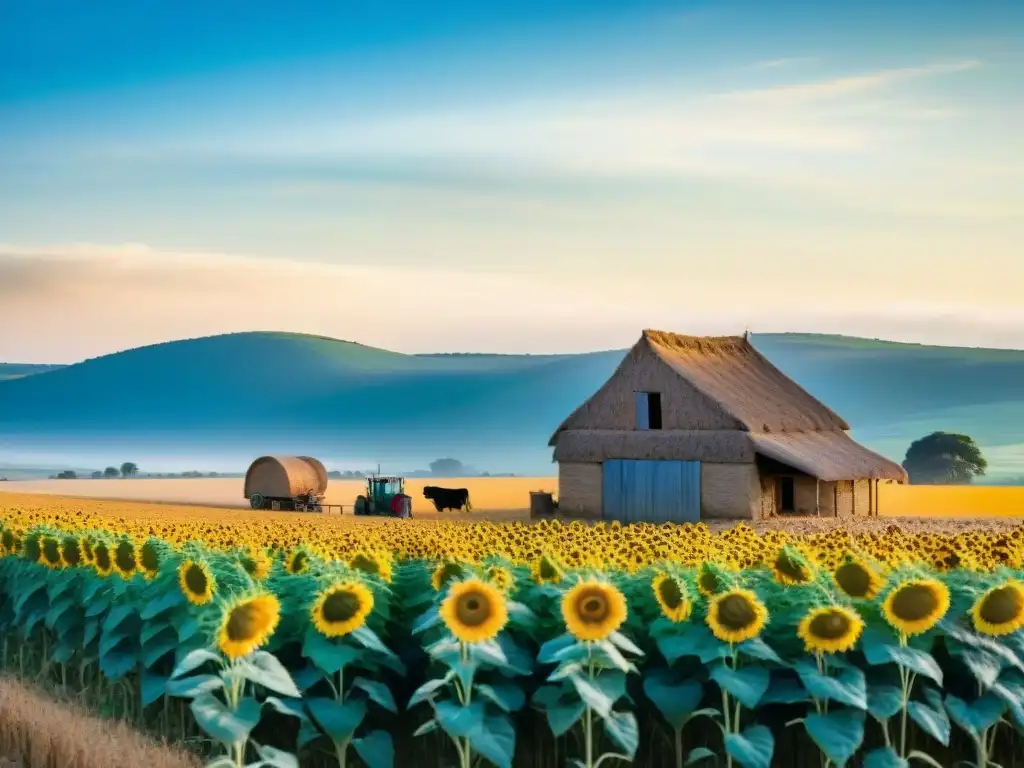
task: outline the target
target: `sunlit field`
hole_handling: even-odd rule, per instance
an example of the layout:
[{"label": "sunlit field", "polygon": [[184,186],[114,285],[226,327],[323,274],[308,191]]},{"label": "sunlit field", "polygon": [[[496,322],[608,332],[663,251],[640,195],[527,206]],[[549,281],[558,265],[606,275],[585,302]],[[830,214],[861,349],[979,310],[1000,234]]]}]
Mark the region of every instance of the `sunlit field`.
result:
[{"label": "sunlit field", "polygon": [[498,513],[427,515],[407,520],[16,494],[0,495],[0,670],[47,687],[221,766],[260,765],[323,768],[359,764],[375,768],[495,765],[499,768],[572,764],[595,768],[612,758],[648,768],[672,768],[721,754],[735,768],[903,767],[916,763],[1006,765],[1021,751],[1016,729],[1024,727],[1024,531],[1008,517],[975,520],[884,518],[799,520],[684,526],[505,521]]},{"label": "sunlit field", "polygon": [[[114,499],[248,508],[249,504],[243,497],[243,482],[242,478],[158,479],[143,478],[112,480],[62,480],[24,481],[0,483],[0,491],[36,494],[53,494],[91,498]],[[423,487],[429,485],[469,489],[474,510],[479,513],[528,510],[530,491],[557,491],[557,479],[553,477],[474,478],[447,478],[411,479],[406,482],[406,493],[412,497],[414,515],[436,514],[432,503],[423,497]],[[364,481],[330,479],[324,502],[331,505],[344,505],[346,514],[351,513],[355,498],[366,490]]]},{"label": "sunlit field", "polygon": [[905,486],[879,485],[879,507],[883,516],[957,518],[1024,517],[1024,486]]},{"label": "sunlit field", "polygon": [[[8,482],[0,483],[0,492],[59,495],[103,499],[118,499],[179,504],[247,508],[248,504],[243,497],[241,478],[209,479],[52,480]],[[952,486],[903,486],[882,484],[879,488],[879,505],[883,517],[983,518],[1024,516],[1024,487]],[[557,494],[558,483],[555,477],[474,478],[421,479],[409,480],[405,488],[413,500],[413,513],[422,517],[436,514],[432,504],[422,496],[424,485],[469,488],[476,518],[509,519],[526,516],[530,491],[547,491]],[[331,479],[328,485],[326,503],[344,506],[349,514],[355,499],[365,488],[361,481]]]}]

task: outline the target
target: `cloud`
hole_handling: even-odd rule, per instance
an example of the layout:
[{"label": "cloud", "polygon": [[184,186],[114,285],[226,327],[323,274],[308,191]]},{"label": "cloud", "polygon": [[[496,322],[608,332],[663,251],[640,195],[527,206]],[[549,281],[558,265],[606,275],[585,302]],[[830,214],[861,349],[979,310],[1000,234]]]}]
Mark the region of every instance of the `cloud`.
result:
[{"label": "cloud", "polygon": [[779,58],[769,59],[756,62],[753,66],[758,69],[776,69],[785,67],[789,67],[812,63],[818,60],[814,57],[783,57]]},{"label": "cloud", "polygon": [[728,93],[723,96],[730,100],[750,103],[780,105],[793,105],[838,98],[883,88],[905,81],[924,77],[962,72],[982,66],[978,60],[964,60],[956,62],[883,70],[868,74],[847,76],[814,82],[782,85],[761,89]]}]

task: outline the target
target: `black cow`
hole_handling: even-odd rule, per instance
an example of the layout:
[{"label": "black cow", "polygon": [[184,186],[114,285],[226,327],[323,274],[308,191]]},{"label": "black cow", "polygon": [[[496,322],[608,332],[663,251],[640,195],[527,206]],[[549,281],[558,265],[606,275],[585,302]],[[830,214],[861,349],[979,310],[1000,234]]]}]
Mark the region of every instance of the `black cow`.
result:
[{"label": "black cow", "polygon": [[451,489],[433,486],[425,486],[423,493],[424,497],[432,501],[437,511],[442,513],[445,509],[462,510],[464,506],[467,512],[471,512],[472,508],[468,488]]}]

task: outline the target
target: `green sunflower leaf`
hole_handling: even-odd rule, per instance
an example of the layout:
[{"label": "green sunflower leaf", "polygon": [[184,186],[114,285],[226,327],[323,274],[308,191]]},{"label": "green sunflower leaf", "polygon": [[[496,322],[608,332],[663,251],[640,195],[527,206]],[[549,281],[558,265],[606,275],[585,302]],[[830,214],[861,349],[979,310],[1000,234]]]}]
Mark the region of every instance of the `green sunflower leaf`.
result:
[{"label": "green sunflower leaf", "polygon": [[604,730],[612,742],[616,744],[623,752],[627,756],[632,759],[635,755],[639,745],[639,726],[635,716],[632,712],[611,712],[609,717],[603,719]]},{"label": "green sunflower leaf", "polygon": [[246,679],[269,690],[282,695],[294,698],[301,698],[302,694],[295,684],[286,668],[273,654],[265,651],[257,651],[236,664]]},{"label": "green sunflower leaf", "polygon": [[923,730],[944,746],[948,746],[951,733],[951,726],[949,718],[945,711],[931,707],[919,701],[912,701],[907,706],[907,712],[911,719]]},{"label": "green sunflower leaf", "polygon": [[259,723],[260,709],[259,704],[252,698],[243,699],[235,711],[230,710],[224,703],[209,693],[203,693],[191,701],[190,708],[198,725],[210,736],[223,744],[233,744],[246,741],[252,730]]},{"label": "green sunflower leaf", "polygon": [[380,730],[376,730],[361,738],[354,739],[352,745],[358,755],[368,768],[391,768],[394,764],[395,751],[390,734]]},{"label": "green sunflower leaf", "polygon": [[909,768],[908,761],[900,757],[892,747],[882,747],[868,752],[864,755],[863,762],[863,768]]},{"label": "green sunflower leaf", "polygon": [[352,682],[352,687],[361,690],[367,694],[372,701],[388,711],[397,714],[398,709],[393,696],[389,688],[383,683],[377,681],[373,681],[363,677],[356,677]]},{"label": "green sunflower leaf", "polygon": [[696,680],[676,680],[669,670],[658,669],[646,674],[643,683],[644,692],[672,728],[679,729],[683,727],[694,711],[698,708],[703,697],[703,686]]},{"label": "green sunflower leaf", "polygon": [[774,738],[770,730],[764,726],[753,726],[738,734],[730,733],[725,736],[725,747],[729,755],[744,768],[771,768],[771,764],[774,750]]},{"label": "green sunflower leaf", "polygon": [[334,675],[347,666],[360,660],[363,654],[363,650],[348,643],[337,643],[325,637],[313,627],[309,627],[306,633],[302,649],[302,655],[309,659],[324,673],[328,675]]},{"label": "green sunflower leaf", "polygon": [[313,719],[335,743],[342,742],[350,739],[365,717],[367,711],[365,702],[357,699],[351,699],[342,703],[329,698],[318,697],[306,700],[307,707]]},{"label": "green sunflower leaf", "polygon": [[859,748],[863,741],[865,728],[865,716],[862,711],[855,709],[844,709],[822,714],[809,714],[804,720],[805,728],[812,739],[826,756],[840,768],[846,765]]},{"label": "green sunflower leaf", "polygon": [[944,707],[954,722],[973,737],[978,738],[985,731],[1001,719],[1007,708],[1006,702],[994,693],[988,692],[969,703],[951,694],[945,696]]},{"label": "green sunflower leaf", "polygon": [[587,705],[581,700],[568,702],[553,704],[545,708],[545,713],[553,735],[558,738],[568,732],[584,715]]},{"label": "green sunflower leaf", "polygon": [[854,667],[846,667],[835,677],[824,675],[819,671],[815,662],[809,659],[801,659],[793,666],[804,686],[812,697],[821,700],[830,700],[863,710],[867,708],[867,693],[866,680],[863,671]]},{"label": "green sunflower leaf", "polygon": [[767,668],[756,666],[747,667],[736,670],[731,669],[723,663],[711,669],[710,677],[723,689],[738,700],[746,709],[755,709],[768,689],[770,680],[770,673]]}]

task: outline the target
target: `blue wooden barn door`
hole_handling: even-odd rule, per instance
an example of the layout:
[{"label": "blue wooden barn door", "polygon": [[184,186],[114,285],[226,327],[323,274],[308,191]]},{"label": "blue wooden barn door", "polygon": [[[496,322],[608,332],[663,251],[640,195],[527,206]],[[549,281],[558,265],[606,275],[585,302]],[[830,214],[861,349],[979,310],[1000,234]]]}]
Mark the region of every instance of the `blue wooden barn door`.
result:
[{"label": "blue wooden barn door", "polygon": [[630,460],[607,460],[603,466],[603,519],[627,522],[695,522],[700,520],[700,462],[692,461]]}]

